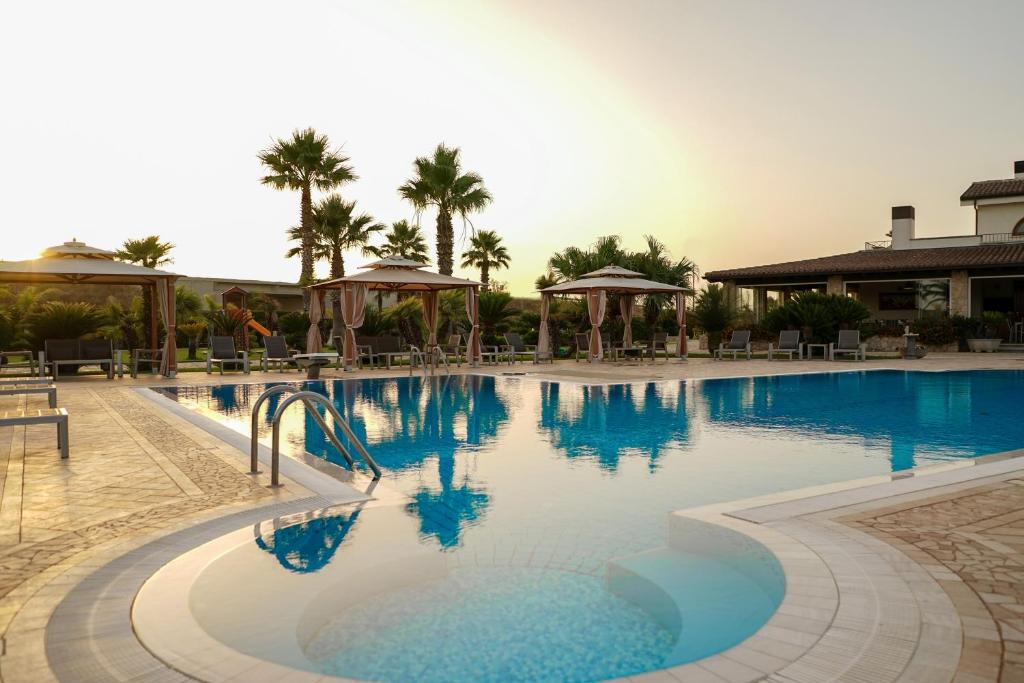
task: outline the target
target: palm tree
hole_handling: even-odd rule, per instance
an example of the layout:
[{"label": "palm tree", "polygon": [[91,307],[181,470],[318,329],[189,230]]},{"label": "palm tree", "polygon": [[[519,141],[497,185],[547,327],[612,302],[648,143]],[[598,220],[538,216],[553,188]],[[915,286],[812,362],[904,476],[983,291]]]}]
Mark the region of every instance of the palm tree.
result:
[{"label": "palm tree", "polygon": [[560,280],[575,280],[587,273],[611,265],[625,266],[629,256],[621,247],[621,238],[616,235],[599,237],[591,248],[586,250],[573,246],[555,254],[549,259],[549,270]]},{"label": "palm tree", "polygon": [[422,263],[429,264],[430,260],[425,239],[421,230],[418,226],[409,224],[405,219],[393,223],[390,230],[385,236],[386,242],[382,245],[373,248],[373,253],[381,258],[395,256]]},{"label": "palm tree", "polygon": [[495,231],[487,230],[481,230],[471,237],[471,248],[462,254],[462,267],[479,267],[481,275],[481,282],[485,291],[489,289],[490,278],[489,273],[492,267],[496,269],[509,267],[510,259],[507,249],[502,243],[502,239]]},{"label": "palm tree", "polygon": [[421,212],[431,205],[437,208],[436,229],[437,260],[440,274],[452,275],[453,270],[454,235],[452,223],[453,216],[458,215],[466,222],[470,213],[481,211],[492,201],[492,197],[484,186],[481,176],[473,172],[462,173],[459,148],[447,147],[441,142],[435,149],[432,157],[419,157],[414,162],[415,176],[399,187],[399,194]]},{"label": "palm tree", "polygon": [[[172,262],[169,253],[175,246],[170,242],[161,242],[159,235],[152,235],[141,239],[127,239],[116,253],[118,259],[150,268],[157,268],[162,265]],[[151,331],[149,321],[152,320],[153,310],[152,289],[144,286],[142,290],[143,306],[143,316],[144,342],[147,348],[155,348],[157,340],[151,338]]]},{"label": "palm tree", "polygon": [[[287,189],[300,191],[300,209],[301,267],[300,284],[307,285],[313,283],[313,210],[311,192],[313,187],[324,191],[332,189],[345,182],[357,179],[347,158],[338,150],[331,150],[327,136],[318,134],[313,128],[294,131],[290,140],[279,139],[269,148],[258,153],[260,160],[270,173],[261,178],[261,183],[282,190]],[[309,294],[304,289],[304,305],[308,311]]]},{"label": "palm tree", "polygon": [[[345,202],[338,194],[331,194],[313,207],[312,253],[315,261],[324,260],[330,264],[330,279],[345,277],[344,251],[357,248],[365,255],[375,253],[368,243],[374,234],[386,228],[383,224],[374,222],[374,218],[366,214],[356,215],[356,201]],[[336,293],[332,300],[332,319],[333,327],[332,336],[339,334],[343,324],[341,317],[340,300]],[[301,229],[292,228],[289,232],[292,239],[302,239]],[[302,246],[293,248],[287,252],[288,258],[302,254]]]},{"label": "palm tree", "polygon": [[[697,269],[694,263],[685,257],[677,261],[672,260],[665,245],[653,236],[645,235],[647,250],[631,253],[627,259],[627,267],[643,274],[648,280],[689,288],[697,273]],[[645,321],[652,339],[661,312],[669,300],[669,296],[653,294],[645,296],[644,311]]]}]

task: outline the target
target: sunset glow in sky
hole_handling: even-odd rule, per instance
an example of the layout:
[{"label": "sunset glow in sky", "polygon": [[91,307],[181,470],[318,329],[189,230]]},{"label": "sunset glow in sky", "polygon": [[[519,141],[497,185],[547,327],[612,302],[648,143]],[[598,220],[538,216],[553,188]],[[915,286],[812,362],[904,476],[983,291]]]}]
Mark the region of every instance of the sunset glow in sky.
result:
[{"label": "sunset glow in sky", "polygon": [[[412,160],[442,141],[462,148],[465,166],[482,174],[496,201],[473,224],[502,233],[512,256],[512,270],[493,273],[517,294],[530,294],[551,253],[570,245],[585,246],[601,235],[620,234],[632,249],[650,232],[705,271],[846,252],[885,235],[891,205],[915,204],[919,236],[971,232],[973,215],[957,199],[972,180],[1009,177],[1014,159],[1024,159],[1024,91],[1020,71],[1024,3],[574,1],[466,2],[92,2],[19,3],[5,7],[0,37],[4,100],[0,116],[5,142],[0,174],[3,259],[33,258],[42,248],[74,237],[107,249],[154,232],[176,244],[172,269],[181,274],[294,281],[300,264],[286,258],[285,230],[298,222],[299,195],[261,186],[257,152],[295,128],[313,126],[344,149],[360,178],[339,190],[384,223],[415,216],[395,190],[410,174]],[[433,247],[433,216],[420,220]],[[348,272],[367,259],[352,253]]]}]

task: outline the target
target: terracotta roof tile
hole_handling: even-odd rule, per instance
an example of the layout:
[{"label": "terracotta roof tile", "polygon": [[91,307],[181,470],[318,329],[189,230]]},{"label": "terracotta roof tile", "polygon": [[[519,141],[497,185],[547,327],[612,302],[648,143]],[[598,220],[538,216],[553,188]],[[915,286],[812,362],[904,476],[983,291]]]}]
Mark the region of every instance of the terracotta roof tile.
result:
[{"label": "terracotta roof tile", "polygon": [[961,196],[961,201],[1018,196],[1024,196],[1024,178],[1016,178],[1012,179],[991,180],[974,182]]},{"label": "terracotta roof tile", "polygon": [[805,260],[709,272],[704,276],[708,281],[742,280],[763,277],[796,277],[812,275],[830,275],[877,272],[934,270],[1012,266],[1024,266],[1024,242],[975,246],[896,250],[890,249],[874,249]]}]

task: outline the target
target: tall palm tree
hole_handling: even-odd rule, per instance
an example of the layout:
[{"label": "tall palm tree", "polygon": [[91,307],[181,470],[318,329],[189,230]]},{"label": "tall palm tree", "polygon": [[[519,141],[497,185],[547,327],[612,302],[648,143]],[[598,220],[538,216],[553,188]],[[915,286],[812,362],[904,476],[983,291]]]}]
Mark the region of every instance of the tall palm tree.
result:
[{"label": "tall palm tree", "polygon": [[[161,242],[159,235],[152,235],[141,239],[127,239],[116,253],[118,259],[150,268],[157,268],[173,261],[168,254],[175,246],[169,242]],[[149,323],[152,319],[153,311],[152,291],[150,287],[142,287],[144,341],[147,348],[155,348],[157,340],[151,338],[151,331]]]},{"label": "tall palm tree", "polygon": [[[330,265],[330,279],[345,277],[344,251],[359,248],[365,256],[375,252],[368,244],[373,234],[386,228],[383,224],[374,222],[373,217],[367,214],[356,214],[356,201],[345,202],[338,194],[331,194],[313,207],[312,251],[314,260],[326,260]],[[343,324],[341,319],[340,300],[336,294],[332,301],[333,334],[339,334]],[[288,258],[302,254],[302,246],[292,248],[287,254]],[[301,239],[301,229],[292,228],[289,232],[292,239]]]},{"label": "tall palm tree", "polygon": [[510,258],[507,249],[502,243],[502,238],[493,230],[481,230],[471,237],[471,248],[462,254],[462,267],[479,267],[481,275],[481,281],[484,290],[489,290],[489,280],[490,269],[509,268]]},{"label": "tall palm tree", "polygon": [[382,245],[373,248],[373,253],[379,257],[395,256],[428,264],[430,260],[425,239],[421,230],[418,226],[410,224],[405,220],[400,220],[392,224],[391,228],[385,235],[386,242]]},{"label": "tall palm tree", "polygon": [[456,214],[467,222],[470,214],[482,210],[492,201],[492,197],[484,186],[481,176],[473,172],[462,173],[459,148],[446,146],[442,143],[435,148],[432,157],[419,157],[414,162],[414,176],[399,187],[399,194],[411,203],[416,210],[420,212],[433,205],[437,209],[436,228],[437,261],[440,273],[450,275],[453,271],[454,235],[452,220]]},{"label": "tall palm tree", "polygon": [[[338,150],[331,150],[327,136],[318,134],[313,128],[293,131],[291,139],[277,139],[271,147],[260,152],[258,157],[270,173],[261,178],[261,183],[282,190],[287,189],[300,191],[300,209],[301,267],[300,284],[307,285],[313,283],[313,212],[311,192],[313,187],[324,191],[332,189],[345,182],[357,179],[347,158]],[[308,311],[309,293],[304,291],[304,304]]]}]

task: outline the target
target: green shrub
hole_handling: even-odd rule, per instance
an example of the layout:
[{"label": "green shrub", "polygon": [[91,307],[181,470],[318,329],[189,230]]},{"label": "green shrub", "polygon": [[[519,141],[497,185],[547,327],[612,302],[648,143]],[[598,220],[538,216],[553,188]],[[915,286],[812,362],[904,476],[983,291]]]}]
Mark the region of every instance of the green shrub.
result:
[{"label": "green shrub", "polygon": [[918,341],[923,344],[928,345],[943,346],[957,341],[957,331],[952,320],[944,316],[930,316],[913,321],[910,326],[912,332],[918,334]]},{"label": "green shrub", "polygon": [[856,329],[870,316],[869,311],[863,303],[844,295],[829,295],[811,291],[796,293],[788,303],[774,308],[768,312],[762,322],[764,330],[774,336],[785,329],[797,329],[802,331],[805,341],[815,343],[824,343],[836,340],[838,329]]},{"label": "green shrub", "polygon": [[289,348],[305,349],[305,342],[310,323],[308,316],[303,312],[288,312],[279,316],[278,321],[279,328],[283,336],[285,336]]},{"label": "green shrub", "polygon": [[733,303],[722,286],[715,284],[711,284],[697,296],[691,316],[693,320],[699,328],[708,334],[708,342],[709,348],[717,348],[723,332],[731,327],[737,318],[737,313]]},{"label": "green shrub", "polygon": [[41,349],[46,339],[76,339],[95,334],[104,322],[102,314],[93,305],[82,302],[73,303],[54,301],[43,304],[40,310],[32,316],[29,326],[36,350]]}]

